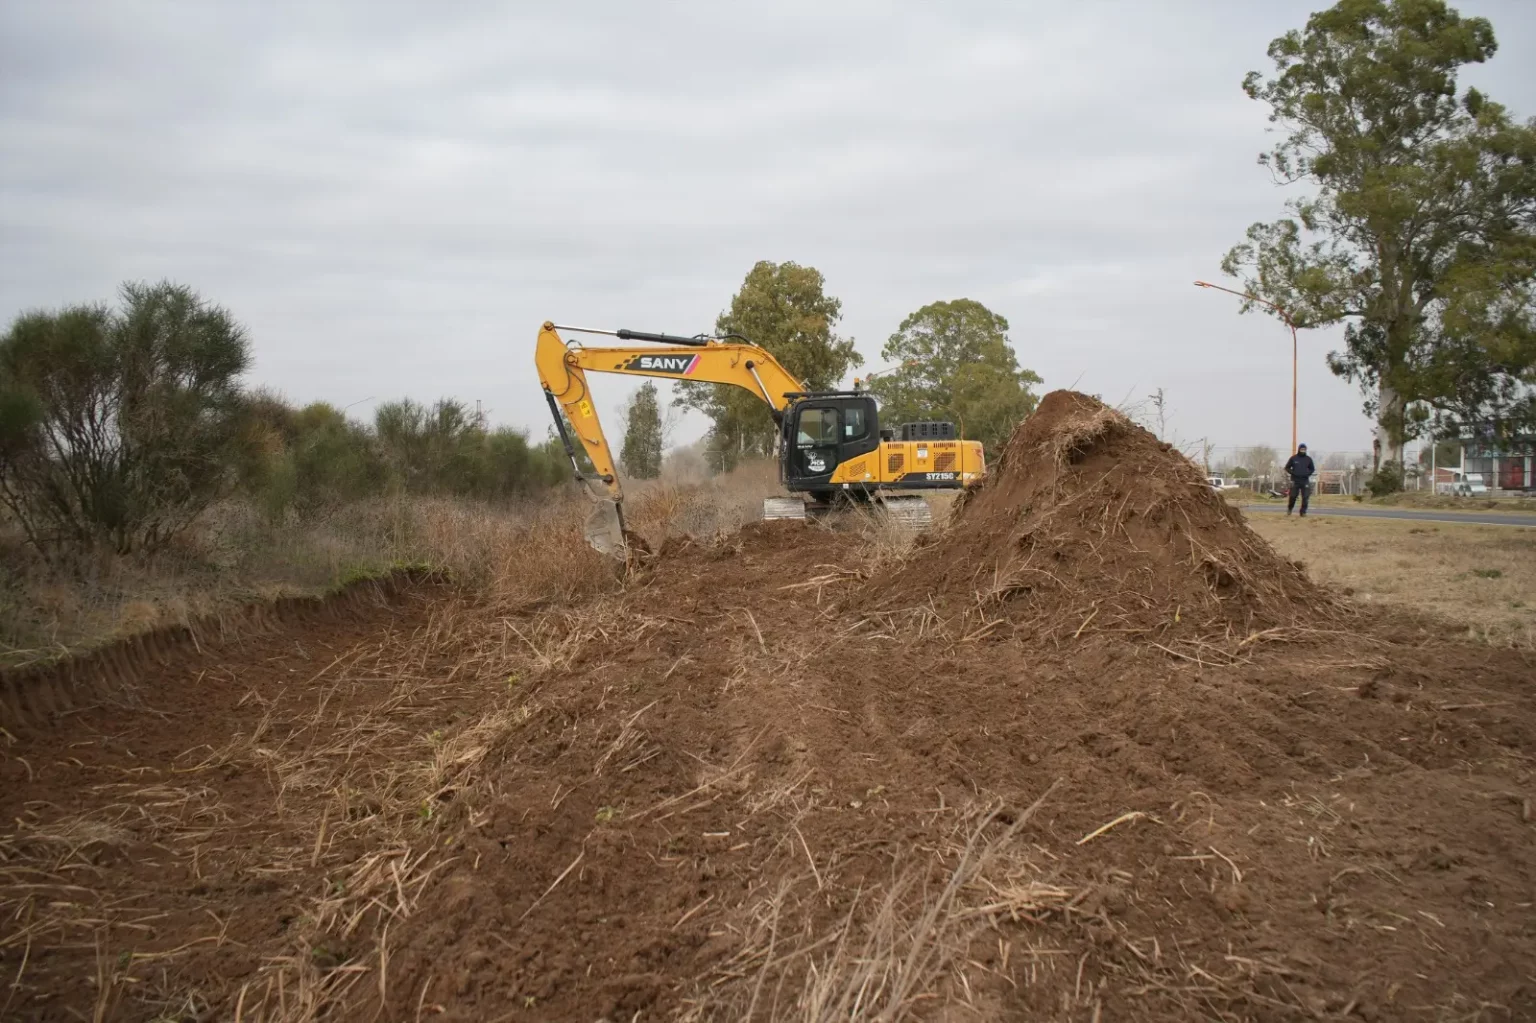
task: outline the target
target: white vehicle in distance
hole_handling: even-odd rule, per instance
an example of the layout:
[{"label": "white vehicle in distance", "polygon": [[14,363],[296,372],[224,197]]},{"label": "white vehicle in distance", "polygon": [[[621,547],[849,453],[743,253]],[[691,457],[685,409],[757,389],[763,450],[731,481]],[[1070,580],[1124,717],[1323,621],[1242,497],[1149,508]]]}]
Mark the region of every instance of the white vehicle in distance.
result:
[{"label": "white vehicle in distance", "polygon": [[1208,484],[1214,489],[1219,491],[1239,489],[1239,485],[1235,483],[1228,483],[1222,476],[1209,476],[1207,479]]},{"label": "white vehicle in distance", "polygon": [[1452,482],[1437,484],[1436,489],[1438,493],[1461,497],[1487,496],[1488,489],[1482,473],[1463,473],[1458,470],[1453,470],[1454,478]]},{"label": "white vehicle in distance", "polygon": [[1476,496],[1484,496],[1489,492],[1482,473],[1467,473],[1462,474],[1456,485],[1458,495],[1471,497]]}]

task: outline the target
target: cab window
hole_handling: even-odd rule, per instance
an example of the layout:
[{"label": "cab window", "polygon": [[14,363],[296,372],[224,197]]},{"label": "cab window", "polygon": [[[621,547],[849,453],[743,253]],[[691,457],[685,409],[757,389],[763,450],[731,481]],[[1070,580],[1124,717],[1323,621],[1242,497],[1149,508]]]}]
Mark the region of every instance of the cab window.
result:
[{"label": "cab window", "polygon": [[797,443],[799,447],[818,447],[837,445],[838,412],[834,409],[807,409],[800,413],[798,421],[798,432]]},{"label": "cab window", "polygon": [[843,410],[843,441],[853,441],[861,439],[867,434],[866,411],[861,407],[850,407]]}]

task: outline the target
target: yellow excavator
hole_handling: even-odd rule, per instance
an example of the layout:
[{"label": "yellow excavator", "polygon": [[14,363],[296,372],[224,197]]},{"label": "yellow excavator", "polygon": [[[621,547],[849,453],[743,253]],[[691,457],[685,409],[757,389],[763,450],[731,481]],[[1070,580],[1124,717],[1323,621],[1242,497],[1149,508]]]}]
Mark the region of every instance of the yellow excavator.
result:
[{"label": "yellow excavator", "polygon": [[[629,543],[617,470],[588,386],[587,373],[598,372],[735,385],[766,402],[779,429],[778,478],[792,496],[765,499],[763,515],[769,519],[805,519],[843,504],[875,504],[902,520],[922,527],[932,518],[921,491],[959,489],[981,478],[986,469],[981,443],[961,439],[950,422],[915,422],[882,431],[875,398],[865,391],[810,391],[764,349],[737,335],[688,337],[623,329],[607,330],[544,324],[537,338],[536,365],[555,425],[579,481],[600,486],[598,506],[587,523],[587,540],[602,553],[625,554]],[[590,347],[561,338],[561,331],[648,343],[641,347]],[[593,472],[583,471],[576,442],[590,460]]]}]

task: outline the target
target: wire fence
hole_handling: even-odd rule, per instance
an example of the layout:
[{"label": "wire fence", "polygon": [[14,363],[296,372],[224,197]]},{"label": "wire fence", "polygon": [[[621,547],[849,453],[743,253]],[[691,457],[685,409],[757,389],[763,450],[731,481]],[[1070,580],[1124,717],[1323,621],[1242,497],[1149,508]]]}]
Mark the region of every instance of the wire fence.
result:
[{"label": "wire fence", "polygon": [[[1536,449],[1488,455],[1471,448],[1457,451],[1454,458],[1442,461],[1426,446],[1407,450],[1403,465],[1403,488],[1409,491],[1445,493],[1449,494],[1493,492],[1530,493],[1536,490]],[[1283,493],[1289,480],[1283,466],[1290,455],[1268,446],[1197,446],[1186,452],[1198,463],[1203,461],[1208,475],[1221,478],[1224,484],[1264,493]],[[1315,493],[1357,495],[1366,493],[1366,484],[1377,468],[1372,451],[1310,451],[1316,466]]]},{"label": "wire fence", "polygon": [[[1282,493],[1290,480],[1283,468],[1291,453],[1283,449],[1262,445],[1200,447],[1193,456],[1197,462],[1203,461],[1208,475],[1221,478],[1225,484],[1263,494]],[[1371,452],[1340,450],[1336,451],[1309,451],[1318,471],[1313,481],[1315,493],[1356,495],[1364,492],[1365,484],[1374,471]]]},{"label": "wire fence", "polygon": [[[1491,433],[1436,445],[1423,440],[1410,442],[1402,462],[1402,488],[1409,491],[1424,491],[1463,496],[1482,494],[1509,494],[1536,497],[1536,437],[1495,439]],[[1288,447],[1262,444],[1234,445],[1211,444],[1208,438],[1192,440],[1166,436],[1160,391],[1146,401],[1119,406],[1134,421],[1172,443],[1225,487],[1236,487],[1260,493],[1277,494],[1286,492],[1290,478],[1283,468],[1293,452]],[[1381,463],[1379,451],[1355,449],[1308,450],[1317,469],[1313,481],[1316,493],[1358,496],[1366,493],[1367,485]]]}]

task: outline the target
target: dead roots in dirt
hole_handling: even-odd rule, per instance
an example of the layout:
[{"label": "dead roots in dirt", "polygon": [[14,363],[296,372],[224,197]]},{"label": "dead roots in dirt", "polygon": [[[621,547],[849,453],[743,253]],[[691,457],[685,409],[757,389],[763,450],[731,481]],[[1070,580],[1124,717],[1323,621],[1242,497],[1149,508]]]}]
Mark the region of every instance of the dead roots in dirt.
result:
[{"label": "dead roots in dirt", "polygon": [[991,475],[955,509],[948,531],[881,578],[877,606],[893,610],[914,599],[958,617],[961,636],[1005,635],[1056,643],[1092,632],[1177,646],[1187,642],[1213,649],[1230,648],[1254,635],[1347,613],[1241,523],[1241,516],[1214,493],[1194,465],[1114,410],[1083,396],[1055,391],[1014,435]]},{"label": "dead roots in dirt", "polygon": [[955,980],[957,990],[970,994],[965,953],[996,919],[1038,918],[1068,906],[1071,892],[1040,880],[1044,873],[1014,840],[1057,786],[1053,784],[1035,803],[1020,813],[997,806],[969,812],[942,848],[913,851],[911,864],[898,865],[890,882],[850,893],[847,910],[824,927],[815,922],[826,887],[813,859],[811,872],[779,881],[751,908],[749,926],[738,935],[739,951],[700,984],[700,993],[687,1001],[686,1021],[726,1018],[808,1021],[814,1023],[841,1021],[898,1021],[910,1018],[943,980]]}]

